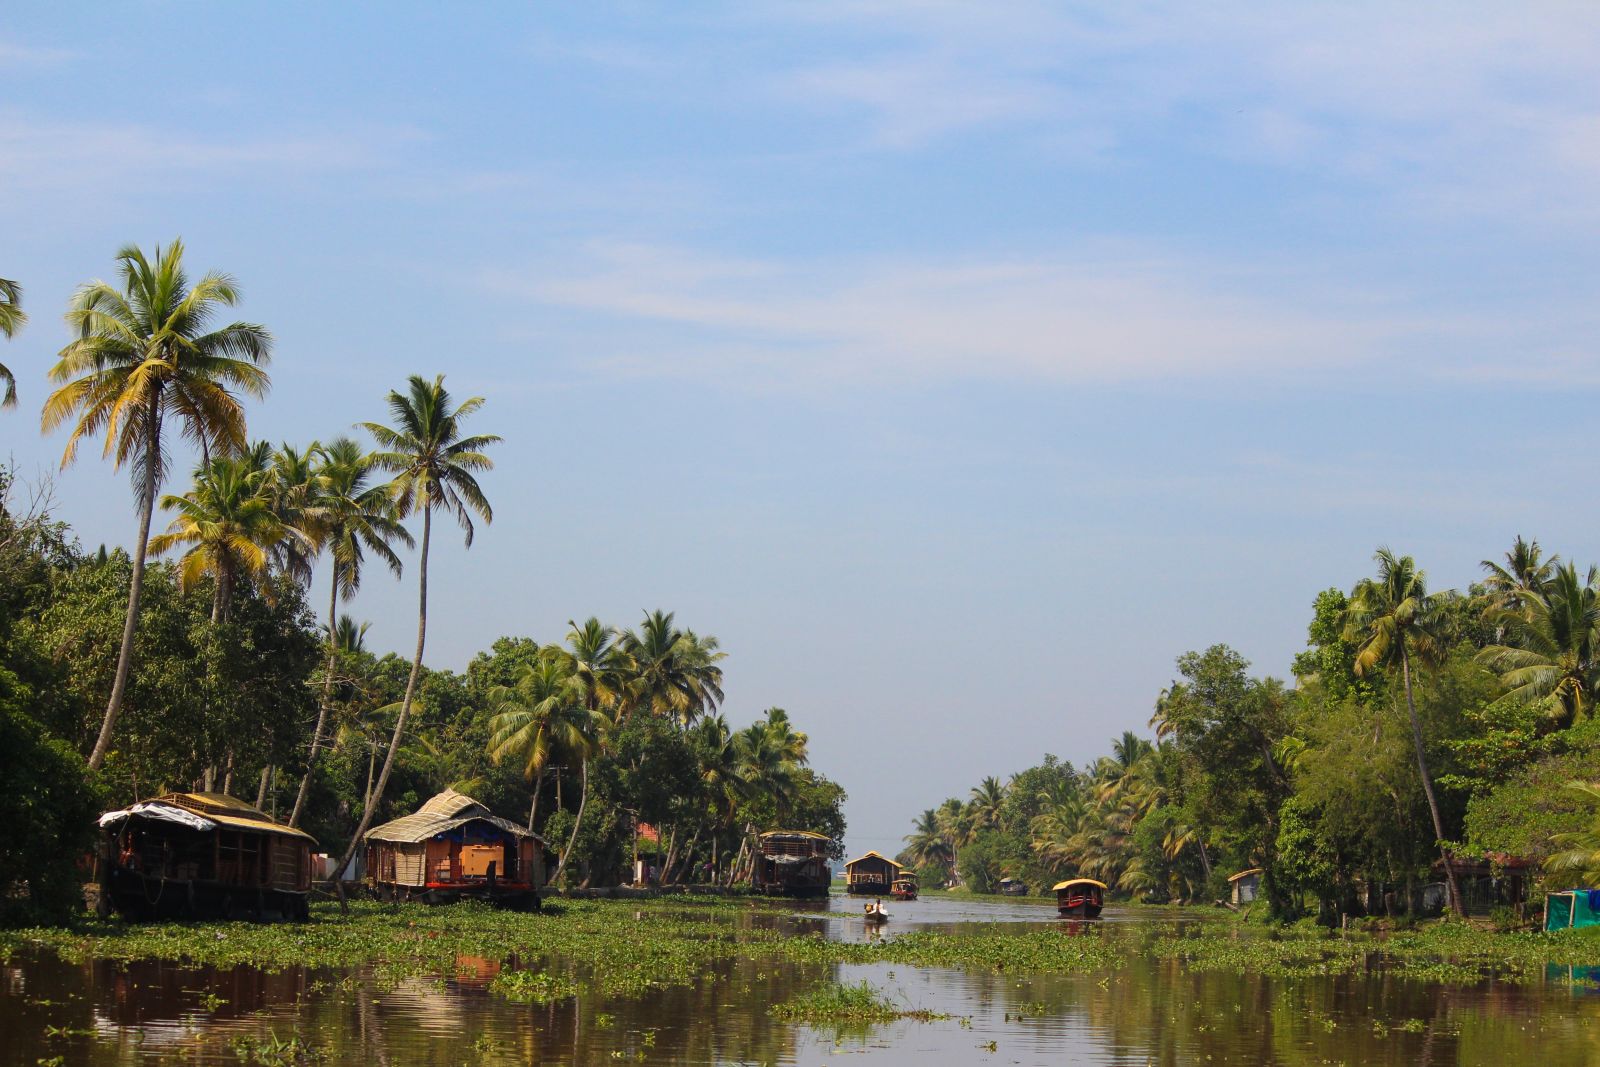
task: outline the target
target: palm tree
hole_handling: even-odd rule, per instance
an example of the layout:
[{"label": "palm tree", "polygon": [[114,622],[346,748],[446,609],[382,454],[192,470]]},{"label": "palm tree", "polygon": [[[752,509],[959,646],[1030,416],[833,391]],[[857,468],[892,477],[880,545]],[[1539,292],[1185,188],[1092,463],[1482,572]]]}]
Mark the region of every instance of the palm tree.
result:
[{"label": "palm tree", "polygon": [[158,556],[177,548],[187,548],[178,565],[179,588],[187,590],[204,576],[214,581],[211,623],[217,625],[228,620],[234,591],[239,581],[257,579],[268,572],[271,555],[283,540],[308,541],[301,532],[285,524],[273,510],[266,472],[246,457],[218,456],[196,471],[192,488],[181,496],[167,495],[159,502],[162,509],[177,512],[167,531],[150,539],[149,552]]},{"label": "palm tree", "polygon": [[1526,541],[1518,534],[1511,549],[1506,554],[1504,564],[1485,559],[1481,564],[1487,575],[1484,582],[1498,607],[1516,608],[1521,593],[1539,591],[1550,581],[1560,560],[1555,554],[1546,559],[1537,540]]},{"label": "palm tree", "polygon": [[770,722],[759,720],[734,735],[733,741],[739,763],[739,772],[749,794],[770,796],[774,803],[776,815],[780,823],[786,821],[788,811],[793,802],[798,765],[788,757],[783,732],[769,729]]},{"label": "palm tree", "polygon": [[1377,577],[1364,579],[1353,590],[1347,610],[1345,639],[1357,647],[1354,666],[1357,676],[1400,666],[1419,772],[1434,827],[1453,907],[1464,915],[1465,903],[1461,896],[1427,760],[1421,724],[1416,709],[1412,683],[1412,661],[1437,662],[1445,655],[1441,595],[1428,593],[1425,573],[1417,569],[1411,556],[1397,556],[1385,546],[1374,555],[1379,567]]},{"label": "palm tree", "polygon": [[999,828],[1006,795],[1006,788],[996,776],[987,776],[972,790],[969,803],[974,829],[986,829]]},{"label": "palm tree", "polygon": [[584,687],[564,657],[541,656],[536,664],[521,668],[511,686],[495,686],[488,692],[488,707],[491,712],[489,754],[497,764],[511,759],[522,764],[524,777],[533,784],[528,829],[533,830],[546,765],[552,757],[578,752],[585,746],[590,710],[584,705]]},{"label": "palm tree", "polygon": [[98,771],[106,756],[125,697],[138,618],[150,525],[157,493],[167,469],[165,424],[176,419],[184,436],[199,445],[203,456],[241,451],[245,442],[245,415],[233,389],[258,398],[264,396],[271,382],[261,367],[270,359],[271,337],[262,326],[239,322],[211,330],[218,308],[236,305],[240,292],[230,276],[210,272],[191,286],[182,265],[183,242],[175,241],[165,249],[157,247],[154,264],[134,245],[118,252],[122,292],[99,280],[77,290],[66,317],[77,336],[60,353],[49,377],[60,385],[47,399],[40,419],[46,433],[76,417],[61,464],[70,465],[83,438],[105,433],[105,453],[118,469],[130,463],[139,509],[139,526],[123,634],[110,697],[88,766]]},{"label": "palm tree", "polygon": [[372,467],[369,457],[357,442],[343,436],[326,445],[311,447],[312,475],[301,498],[303,507],[316,511],[321,548],[328,552],[332,565],[328,609],[328,647],[319,710],[310,745],[307,763],[288,825],[297,826],[305,804],[317,759],[322,747],[330,707],[334,662],[342,638],[335,626],[338,600],[352,600],[359,588],[368,551],[385,564],[398,579],[402,571],[402,562],[390,546],[395,540],[411,548],[415,541],[397,518],[395,505],[385,486],[370,484]]},{"label": "palm tree", "polygon": [[418,630],[416,648],[393,738],[372,796],[336,870],[336,878],[347,868],[383,794],[402,741],[419,680],[426,637],[428,564],[433,513],[438,509],[454,517],[463,529],[468,547],[474,538],[473,513],[487,523],[492,521],[492,510],[473,474],[494,465],[482,450],[502,440],[496,435],[461,436],[461,423],[484,405],[483,397],[473,397],[455,406],[439,375],[431,382],[415,374],[409,378],[407,395],[392,390],[388,397],[394,427],[369,422],[362,424],[383,450],[371,455],[372,466],[395,474],[388,487],[400,519],[420,511],[424,523],[420,547]]},{"label": "palm tree", "polygon": [[[9,339],[25,324],[27,317],[21,308],[21,288],[16,281],[0,278],[0,334]],[[0,383],[4,383],[4,393],[0,397],[0,407],[14,407],[17,399],[14,375],[4,364],[0,364]]]},{"label": "palm tree", "polygon": [[951,849],[941,830],[936,812],[932,809],[926,809],[914,824],[913,833],[904,838],[908,845],[903,853],[912,866],[922,869],[949,868],[951,860]]},{"label": "palm tree", "polygon": [[320,551],[325,517],[321,503],[321,487],[315,460],[320,447],[316,441],[304,450],[285,443],[275,450],[261,442],[266,453],[264,465],[268,473],[268,492],[272,510],[285,525],[300,531],[305,537],[283,539],[271,553],[273,570],[288,576],[302,587],[310,586],[316,553]]},{"label": "palm tree", "polygon": [[715,637],[701,638],[692,631],[679,631],[674,624],[674,614],[657,610],[647,615],[638,631],[625,631],[620,638],[621,647],[631,660],[628,700],[630,709],[640,709],[687,726],[702,714],[714,709],[722,699],[722,670],[717,664],[724,656]]},{"label": "palm tree", "polygon": [[963,804],[958,798],[947,798],[935,812],[938,824],[950,851],[952,875],[959,881],[959,859],[960,849],[971,841],[973,834],[973,823],[970,805]]},{"label": "palm tree", "polygon": [[1553,717],[1560,728],[1582,721],[1592,713],[1600,687],[1600,574],[1593,566],[1582,580],[1572,564],[1565,564],[1535,588],[1520,588],[1510,593],[1516,608],[1499,610],[1494,616],[1503,631],[1503,643],[1484,648],[1476,658],[1496,670],[1512,697],[1526,701],[1553,699],[1558,712]]},{"label": "palm tree", "polygon": [[808,739],[807,734],[793,730],[787,711],[778,707],[771,707],[765,713],[765,719],[760,724],[767,735],[767,742],[781,759],[797,766],[808,764]]},{"label": "palm tree", "polygon": [[[1562,873],[1572,876],[1566,884],[1591,885],[1600,884],[1600,812],[1594,822],[1583,830],[1554,834],[1554,842],[1563,847],[1561,851],[1550,856],[1546,863],[1546,869],[1552,873]],[[1600,803],[1600,783],[1580,782],[1569,782],[1566,787],[1580,793],[1592,802]]]}]

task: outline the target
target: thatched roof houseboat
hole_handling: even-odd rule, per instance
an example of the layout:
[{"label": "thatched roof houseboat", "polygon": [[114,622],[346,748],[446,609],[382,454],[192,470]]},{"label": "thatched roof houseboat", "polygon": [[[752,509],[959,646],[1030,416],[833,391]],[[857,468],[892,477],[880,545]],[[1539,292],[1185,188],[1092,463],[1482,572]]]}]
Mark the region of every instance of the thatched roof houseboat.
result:
[{"label": "thatched roof houseboat", "polygon": [[887,895],[893,882],[900,872],[900,864],[874,851],[870,851],[846,863],[845,867],[847,892],[860,895]]},{"label": "thatched roof houseboat", "polygon": [[825,835],[809,831],[789,830],[773,830],[759,835],[752,873],[753,888],[758,892],[770,895],[801,897],[825,897],[829,891],[831,871],[827,858],[834,842]]},{"label": "thatched roof houseboat", "polygon": [[510,821],[497,817],[472,797],[447,789],[428,800],[418,811],[367,831],[366,881],[379,896],[389,899],[418,899],[433,903],[449,902],[465,896],[513,906],[538,906],[538,893],[543,884],[546,843],[541,837]]},{"label": "thatched roof houseboat", "polygon": [[130,919],[183,918],[307,918],[311,877],[311,848],[316,841],[303,831],[279,824],[251,805],[221,793],[174,793],[103,814],[98,822],[105,835],[100,874],[102,901]]}]

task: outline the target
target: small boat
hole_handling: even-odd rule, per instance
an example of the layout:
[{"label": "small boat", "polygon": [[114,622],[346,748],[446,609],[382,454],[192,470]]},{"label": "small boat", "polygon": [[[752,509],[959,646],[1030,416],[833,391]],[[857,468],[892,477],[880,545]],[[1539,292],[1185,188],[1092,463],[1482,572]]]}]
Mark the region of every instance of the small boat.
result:
[{"label": "small boat", "polygon": [[1103,897],[1106,887],[1104,883],[1089,878],[1077,878],[1058,883],[1052,888],[1056,895],[1060,916],[1075,918],[1094,918],[1100,916],[1103,906]]},{"label": "small boat", "polygon": [[1027,894],[1027,888],[1025,883],[1018,879],[1007,877],[1000,880],[998,888],[1001,895],[1010,895],[1023,896]]},{"label": "small boat", "polygon": [[918,880],[914,873],[902,870],[898,877],[891,883],[890,894],[894,900],[915,901],[918,895]]},{"label": "small boat", "polygon": [[864,919],[868,924],[881,924],[888,921],[889,915],[882,907],[881,901],[876,901],[865,906]]}]

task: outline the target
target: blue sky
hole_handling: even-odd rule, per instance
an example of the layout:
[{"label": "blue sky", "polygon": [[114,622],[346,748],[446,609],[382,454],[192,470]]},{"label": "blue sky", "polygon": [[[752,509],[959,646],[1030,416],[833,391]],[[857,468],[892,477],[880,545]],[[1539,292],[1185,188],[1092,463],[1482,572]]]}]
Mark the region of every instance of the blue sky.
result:
[{"label": "blue sky", "polygon": [[[1123,728],[1142,728],[1181,651],[1226,640],[1269,673],[1286,674],[1317,590],[1360,578],[1380,542],[1415,555],[1439,586],[1464,584],[1519,531],[1583,562],[1591,561],[1600,217],[1600,28],[1581,5],[1166,5],[813,3],[788,4],[228,7],[10,5],[0,32],[0,191],[8,207],[0,275],[21,280],[33,322],[0,356],[18,374],[22,406],[0,416],[0,443],[27,475],[54,469],[63,441],[36,433],[44,370],[66,337],[57,317],[75,285],[111,273],[115,248],[185,237],[193,267],[230,270],[245,289],[242,314],[277,334],[273,395],[251,413],[254,434],[301,442],[383,416],[382,395],[411,372],[444,373],[455,392],[490,399],[476,428],[506,436],[487,486],[498,515],[470,552],[447,541],[436,556],[429,663],[456,668],[502,633],[558,639],[569,617],[631,622],[658,605],[726,645],[730,720],[781,704],[811,733],[816,764],[850,790],[851,847],[893,849],[917,810],[1052,753],[1083,762]],[[89,544],[128,541],[134,525],[127,482],[88,453],[54,485],[60,509]],[[380,647],[409,648],[414,586],[373,575],[356,606]]]}]

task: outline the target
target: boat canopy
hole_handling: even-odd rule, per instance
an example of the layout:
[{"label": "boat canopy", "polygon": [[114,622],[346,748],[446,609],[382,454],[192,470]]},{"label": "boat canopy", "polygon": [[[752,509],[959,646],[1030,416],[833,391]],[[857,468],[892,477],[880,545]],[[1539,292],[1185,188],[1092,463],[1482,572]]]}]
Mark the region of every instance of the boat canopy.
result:
[{"label": "boat canopy", "polygon": [[901,865],[894,860],[888,858],[875,851],[870,851],[860,856],[851,860],[846,863],[847,868],[861,863],[876,860],[886,863],[898,870],[901,869]]},{"label": "boat canopy", "polygon": [[1084,885],[1089,885],[1097,887],[1104,891],[1107,887],[1105,883],[1093,879],[1085,878],[1080,878],[1063,881],[1058,883],[1052,887],[1052,892],[1057,892],[1077,886]]},{"label": "boat canopy", "polygon": [[1232,883],[1253,875],[1260,875],[1264,872],[1262,868],[1257,867],[1238,872],[1228,877],[1228,881]]},{"label": "boat canopy", "polygon": [[315,843],[315,839],[304,831],[275,822],[267,814],[244,802],[220,793],[173,793],[154,800],[136,803],[130,807],[102,814],[98,821],[101,828],[108,829],[130,818],[140,818],[173,823],[200,832],[214,831],[223,826],[234,829],[292,837]]},{"label": "boat canopy", "polygon": [[495,816],[482,803],[449,788],[428,800],[415,812],[371,829],[364,835],[367,842],[384,842],[400,844],[416,844],[474,822],[483,822],[512,837],[537,841],[542,846],[548,846],[543,838],[508,820]]},{"label": "boat canopy", "polygon": [[778,829],[764,832],[759,835],[760,839],[764,840],[770,837],[794,837],[820,841],[832,841],[826,835],[812,831],[798,830],[788,830]]}]

